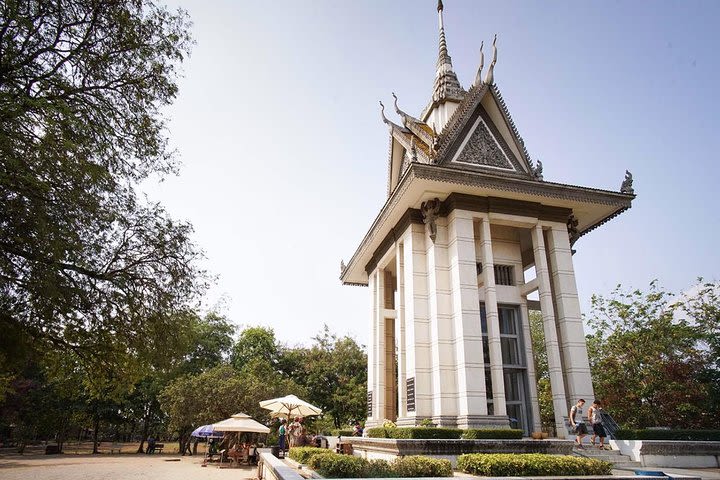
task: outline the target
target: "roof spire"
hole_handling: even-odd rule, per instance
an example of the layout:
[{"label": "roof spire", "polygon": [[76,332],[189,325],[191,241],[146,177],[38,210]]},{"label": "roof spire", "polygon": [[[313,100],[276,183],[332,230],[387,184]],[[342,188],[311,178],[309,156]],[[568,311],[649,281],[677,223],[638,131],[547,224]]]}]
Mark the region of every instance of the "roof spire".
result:
[{"label": "roof spire", "polygon": [[448,99],[461,100],[464,94],[463,90],[452,67],[451,57],[448,52],[444,29],[443,16],[443,5],[442,0],[438,0],[437,8],[439,23],[439,54],[433,91],[433,102],[441,103]]}]

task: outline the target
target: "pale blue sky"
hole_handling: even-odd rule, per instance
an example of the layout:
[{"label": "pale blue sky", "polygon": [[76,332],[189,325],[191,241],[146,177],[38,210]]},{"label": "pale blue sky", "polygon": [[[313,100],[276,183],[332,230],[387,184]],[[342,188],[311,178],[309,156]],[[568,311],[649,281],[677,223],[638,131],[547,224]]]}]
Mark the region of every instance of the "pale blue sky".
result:
[{"label": "pale blue sky", "polygon": [[[189,10],[197,44],[185,66],[177,103],[169,110],[171,143],[179,150],[183,164],[180,175],[145,187],[151,198],[163,202],[174,217],[193,222],[196,242],[207,252],[206,268],[220,277],[207,299],[210,305],[226,294],[228,315],[237,325],[271,325],[283,342],[305,343],[327,323],[336,332],[367,342],[370,309],[368,288],[342,286],[338,279],[340,258],[349,259],[386,199],[388,132],[379,115],[378,99],[390,104],[395,91],[404,110],[418,115],[430,97],[437,56],[437,17],[434,0],[376,1],[221,1],[175,0],[169,4]],[[675,292],[690,286],[697,276],[719,279],[717,184],[720,177],[718,129],[720,56],[720,1],[445,1],[445,29],[455,70],[466,89],[475,77],[480,41],[490,44],[494,33],[499,34],[495,78],[532,158],[543,160],[545,180],[618,190],[626,168],[634,174],[637,197],[631,210],[578,241],[574,258],[578,287],[585,312],[592,293],[608,293],[617,283],[643,288],[655,277]]]}]

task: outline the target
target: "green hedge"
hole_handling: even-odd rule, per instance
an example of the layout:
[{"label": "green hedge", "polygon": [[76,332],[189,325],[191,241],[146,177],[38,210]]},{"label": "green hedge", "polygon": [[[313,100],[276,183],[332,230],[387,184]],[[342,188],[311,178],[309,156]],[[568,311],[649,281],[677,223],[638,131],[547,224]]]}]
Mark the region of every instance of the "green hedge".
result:
[{"label": "green hedge", "polygon": [[383,460],[367,460],[360,457],[330,453],[312,455],[309,461],[309,466],[325,478],[379,478],[422,477],[453,477],[453,472],[450,461],[419,456],[411,456],[400,458],[391,463]]},{"label": "green hedge", "polygon": [[336,437],[339,436],[353,436],[353,432],[354,433],[352,429],[334,429],[336,430],[332,430],[332,436]]},{"label": "green hedge", "polygon": [[326,478],[361,478],[365,477],[368,467],[369,462],[363,458],[350,455],[343,455],[332,453],[311,456],[309,463],[310,467]]},{"label": "green hedge", "polygon": [[523,431],[516,429],[470,429],[463,431],[461,438],[466,439],[521,439],[523,436]]},{"label": "green hedge", "polygon": [[502,429],[474,429],[464,430],[453,428],[431,427],[402,427],[396,428],[376,427],[367,429],[367,436],[374,438],[413,439],[457,439],[461,438],[468,439],[521,439],[523,434],[522,430]]},{"label": "green hedge", "polygon": [[483,476],[563,476],[610,475],[612,465],[608,462],[593,459],[571,456],[561,456],[541,454],[465,454],[458,457],[458,469],[469,474]]},{"label": "green hedge", "polygon": [[418,477],[453,477],[453,469],[449,460],[445,460],[422,456],[407,456],[396,459],[392,464],[392,467],[395,472],[397,477],[409,478]]},{"label": "green hedge", "polygon": [[330,450],[322,448],[310,447],[294,447],[289,450],[289,457],[298,462],[303,464],[307,464],[310,459],[314,456],[320,454],[328,453],[332,453]]},{"label": "green hedge", "polygon": [[374,438],[409,439],[459,439],[463,430],[451,428],[429,427],[406,427],[394,428],[376,427],[367,429],[367,436]]},{"label": "green hedge", "polygon": [[637,430],[627,429],[619,429],[616,433],[616,438],[622,440],[665,440],[688,441],[720,441],[720,430],[685,430],[681,429],[663,430],[655,430],[641,429]]}]

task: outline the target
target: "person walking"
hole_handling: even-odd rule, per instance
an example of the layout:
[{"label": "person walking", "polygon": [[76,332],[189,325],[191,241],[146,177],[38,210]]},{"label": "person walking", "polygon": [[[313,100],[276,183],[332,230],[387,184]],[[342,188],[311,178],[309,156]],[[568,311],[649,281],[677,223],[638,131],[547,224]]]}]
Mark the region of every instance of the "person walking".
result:
[{"label": "person walking", "polygon": [[286,447],[287,431],[285,424],[286,424],[286,420],[281,418],[280,422],[280,426],[278,432],[279,438],[278,436],[279,450],[284,459]]},{"label": "person walking", "polygon": [[602,405],[600,400],[594,400],[591,406],[588,410],[588,417],[592,425],[593,433],[590,440],[593,447],[595,444],[596,437],[599,437],[599,449],[605,449],[605,441],[607,434],[606,434],[602,420]]},{"label": "person walking", "polygon": [[585,399],[579,399],[577,403],[570,410],[569,420],[573,428],[575,435],[576,433],[575,446],[580,449],[584,449],[582,442],[582,438],[587,435],[588,432],[587,427],[583,418],[583,407],[585,403]]}]

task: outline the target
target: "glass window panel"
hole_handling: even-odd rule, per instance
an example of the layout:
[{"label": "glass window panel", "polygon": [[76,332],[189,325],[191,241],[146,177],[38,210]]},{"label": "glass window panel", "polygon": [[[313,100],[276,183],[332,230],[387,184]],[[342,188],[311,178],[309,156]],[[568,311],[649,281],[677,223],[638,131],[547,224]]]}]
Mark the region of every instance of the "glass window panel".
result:
[{"label": "glass window panel", "polygon": [[519,365],[519,354],[518,347],[517,338],[509,337],[501,337],[501,347],[503,364],[508,365]]},{"label": "glass window panel", "polygon": [[504,375],[504,383],[505,387],[506,401],[520,401],[520,383],[521,379],[520,375],[516,372],[506,372]]},{"label": "glass window panel", "polygon": [[515,318],[515,309],[511,308],[499,308],[500,326],[501,334],[512,335],[516,335],[517,333]]},{"label": "glass window panel", "polygon": [[489,343],[487,336],[483,336],[483,355],[484,363],[488,365],[490,365]]},{"label": "glass window panel", "polygon": [[513,404],[508,404],[507,407],[507,411],[510,421],[510,427],[514,429],[523,429],[522,414],[522,410],[521,405]]},{"label": "glass window panel", "polygon": [[487,335],[487,320],[485,306],[482,302],[480,306],[481,326],[481,330],[483,335]]}]

